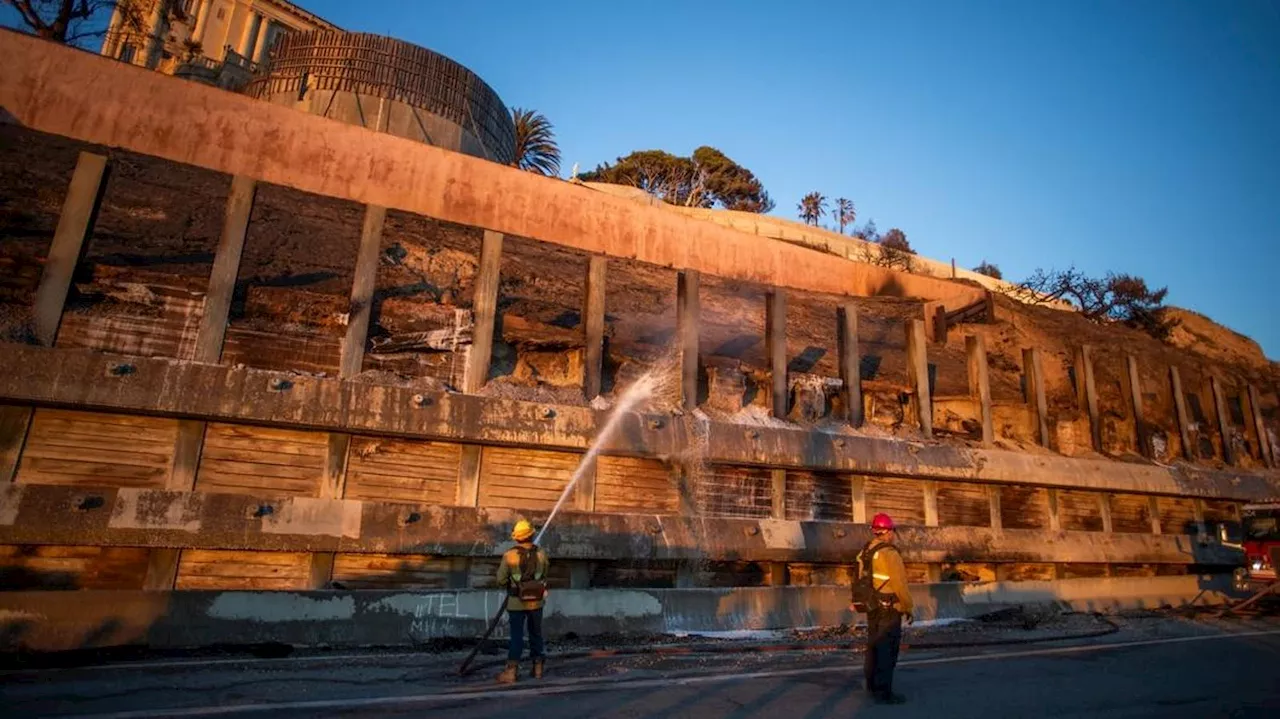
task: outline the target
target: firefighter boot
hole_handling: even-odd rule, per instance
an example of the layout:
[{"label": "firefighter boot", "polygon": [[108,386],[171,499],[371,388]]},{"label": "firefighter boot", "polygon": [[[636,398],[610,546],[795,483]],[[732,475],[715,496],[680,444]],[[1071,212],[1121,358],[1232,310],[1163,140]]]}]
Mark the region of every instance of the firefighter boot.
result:
[{"label": "firefighter boot", "polygon": [[533,679],[542,679],[544,672],[544,658],[536,658],[533,662],[532,674],[531,675]]},{"label": "firefighter boot", "polygon": [[518,662],[514,661],[508,661],[502,673],[498,676],[496,681],[500,684],[511,684],[516,682],[518,678]]}]

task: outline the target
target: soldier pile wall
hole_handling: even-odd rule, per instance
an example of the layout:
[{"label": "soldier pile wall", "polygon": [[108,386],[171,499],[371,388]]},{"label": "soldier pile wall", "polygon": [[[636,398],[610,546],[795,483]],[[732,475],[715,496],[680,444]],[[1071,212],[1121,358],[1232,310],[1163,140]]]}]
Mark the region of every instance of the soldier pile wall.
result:
[{"label": "soldier pile wall", "polygon": [[[1241,376],[1181,376],[1177,394],[1167,372],[1082,346],[1065,372],[1031,348],[1016,362],[988,363],[983,327],[963,325],[929,343],[925,320],[936,305],[952,310],[987,301],[984,289],[876,268],[682,217],[583,188],[132,68],[11,33],[0,33],[0,104],[17,125],[2,128],[6,206],[1,360],[10,369],[0,388],[0,561],[7,588],[257,589],[483,587],[515,516],[546,516],[620,387],[652,368],[670,365],[676,387],[648,413],[628,418],[552,532],[556,586],[671,587],[841,583],[871,514],[888,510],[905,525],[901,543],[914,579],[1025,579],[1172,574],[1228,568],[1240,559],[1215,528],[1239,522],[1238,503],[1277,493],[1268,419],[1276,393]],[[705,445],[703,468],[670,461],[694,443]],[[1119,403],[1098,389],[1113,373],[1127,390]],[[1112,459],[1127,443],[1137,454],[1178,464]]]}]

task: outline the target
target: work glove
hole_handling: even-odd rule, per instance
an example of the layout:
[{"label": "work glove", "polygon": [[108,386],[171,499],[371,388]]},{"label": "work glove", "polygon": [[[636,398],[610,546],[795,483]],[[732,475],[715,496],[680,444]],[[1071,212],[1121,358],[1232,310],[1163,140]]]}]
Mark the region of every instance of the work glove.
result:
[{"label": "work glove", "polygon": [[908,612],[904,616],[906,626],[911,626],[914,622],[914,618],[913,613]]}]

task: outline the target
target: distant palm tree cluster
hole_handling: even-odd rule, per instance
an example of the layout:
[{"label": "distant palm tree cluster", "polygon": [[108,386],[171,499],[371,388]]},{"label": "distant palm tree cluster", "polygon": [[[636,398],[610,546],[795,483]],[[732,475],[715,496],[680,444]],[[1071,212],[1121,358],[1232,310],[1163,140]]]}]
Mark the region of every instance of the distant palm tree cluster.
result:
[{"label": "distant palm tree cluster", "polygon": [[[827,198],[821,193],[815,191],[805,195],[798,204],[799,216],[806,224],[817,226],[822,218],[826,216],[828,212]],[[842,197],[834,200],[834,204],[830,211],[832,218],[837,225],[840,234],[844,234],[846,226],[852,228],[856,218],[856,209],[854,204],[851,200]]]}]

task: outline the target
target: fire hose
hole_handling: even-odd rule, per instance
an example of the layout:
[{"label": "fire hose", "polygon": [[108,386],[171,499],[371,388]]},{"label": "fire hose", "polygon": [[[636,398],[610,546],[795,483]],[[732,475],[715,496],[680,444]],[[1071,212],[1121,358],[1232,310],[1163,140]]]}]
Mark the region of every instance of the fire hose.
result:
[{"label": "fire hose", "polygon": [[[603,649],[590,649],[556,653],[555,659],[604,659],[623,656],[646,655],[684,656],[689,655],[779,652],[824,652],[839,651],[856,647],[856,639],[837,643],[814,643],[804,642],[756,644],[696,644],[661,647],[644,646]],[[1037,637],[1020,637],[979,641],[949,642],[920,642],[904,643],[901,649],[942,649],[1033,644],[1046,642],[1096,638],[1117,633],[1122,627],[1101,614],[1093,612],[1092,616],[1107,625],[1101,629],[1084,632]],[[489,627],[464,661],[459,671],[459,676],[466,676],[474,658],[497,624],[505,609],[505,605],[490,623]],[[495,666],[502,662],[486,662],[474,668],[478,669]]]}]

